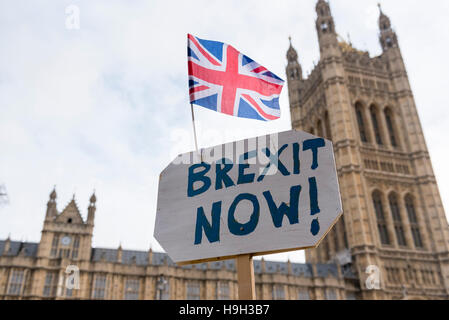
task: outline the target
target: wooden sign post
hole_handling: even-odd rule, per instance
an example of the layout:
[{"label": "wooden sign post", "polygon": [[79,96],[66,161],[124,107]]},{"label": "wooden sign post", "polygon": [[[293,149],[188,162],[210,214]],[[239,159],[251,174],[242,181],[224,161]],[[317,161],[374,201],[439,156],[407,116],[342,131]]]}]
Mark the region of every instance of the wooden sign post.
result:
[{"label": "wooden sign post", "polygon": [[254,269],[252,256],[249,254],[244,255],[240,255],[236,258],[237,264],[238,289],[239,300],[256,300],[255,289]]},{"label": "wooden sign post", "polygon": [[336,222],[342,213],[342,209],[334,157],[332,142],[301,131],[292,130],[275,134],[225,144],[202,150],[201,155],[196,152],[181,154],[161,172],[160,177],[154,235],[173,261],[180,265],[236,258],[240,299],[255,299],[253,256],[310,248],[316,247]]}]

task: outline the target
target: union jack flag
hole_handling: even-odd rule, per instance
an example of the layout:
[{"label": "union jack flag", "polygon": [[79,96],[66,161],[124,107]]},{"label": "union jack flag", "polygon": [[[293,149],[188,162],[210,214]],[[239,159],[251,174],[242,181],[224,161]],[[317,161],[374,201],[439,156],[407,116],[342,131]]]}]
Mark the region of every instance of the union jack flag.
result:
[{"label": "union jack flag", "polygon": [[256,62],[229,45],[221,42],[201,39],[188,33],[188,67],[190,103],[195,104],[219,112],[234,116],[266,121],[278,119],[280,115],[279,96],[283,87],[284,81]]}]

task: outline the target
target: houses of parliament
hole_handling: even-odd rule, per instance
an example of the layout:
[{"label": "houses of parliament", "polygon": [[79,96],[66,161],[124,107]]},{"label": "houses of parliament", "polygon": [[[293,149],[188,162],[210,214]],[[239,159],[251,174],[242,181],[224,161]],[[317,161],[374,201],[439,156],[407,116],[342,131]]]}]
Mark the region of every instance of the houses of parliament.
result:
[{"label": "houses of parliament", "polygon": [[[334,149],[344,214],[316,249],[306,250],[306,263],[276,262],[261,260],[254,261],[257,299],[328,300],[369,299],[449,299],[449,229],[397,37],[388,16],[380,10],[379,37],[382,53],[374,58],[338,37],[328,1],[318,0],[316,6],[316,24],[321,58],[306,79],[303,74],[298,53],[291,44],[287,52],[287,77],[292,127],[332,140]],[[93,193],[85,220],[73,198],[60,213],[57,209],[57,195],[54,189],[49,196],[40,242],[34,243],[13,241],[9,238],[0,242],[0,299],[238,299],[236,266],[234,260],[212,262],[186,266],[176,266],[165,253],[119,249],[91,248],[97,200]]]}]

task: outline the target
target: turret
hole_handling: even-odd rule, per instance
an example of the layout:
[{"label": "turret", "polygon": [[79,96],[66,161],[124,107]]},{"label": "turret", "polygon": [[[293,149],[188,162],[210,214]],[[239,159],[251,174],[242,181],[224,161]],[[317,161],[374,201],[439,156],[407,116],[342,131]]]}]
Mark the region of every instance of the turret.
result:
[{"label": "turret", "polygon": [[93,225],[94,223],[96,207],[95,202],[96,204],[96,200],[95,191],[90,198],[90,203],[88,209],[88,214],[87,223]]},{"label": "turret", "polygon": [[55,218],[58,214],[56,207],[56,201],[57,195],[54,187],[53,191],[50,194],[49,200],[47,203],[46,220],[51,220]]},{"label": "turret", "polygon": [[290,45],[286,55],[288,63],[286,69],[287,76],[287,80],[288,82],[296,80],[302,80],[302,70],[301,66],[298,61],[298,56],[297,52],[293,47],[291,41],[291,37],[289,37],[289,39]]},{"label": "turret", "polygon": [[398,47],[398,41],[396,33],[393,30],[391,26],[391,22],[388,16],[385,15],[382,10],[380,4],[379,5],[380,15],[378,20],[380,32],[379,37],[379,39],[382,49],[384,52],[392,48]]},{"label": "turret", "polygon": [[338,45],[337,34],[335,30],[335,26],[333,18],[331,13],[330,6],[328,2],[324,0],[318,0],[316,7],[317,16],[316,23],[316,27],[319,40],[320,50],[321,54],[325,50],[333,46],[337,47]]}]

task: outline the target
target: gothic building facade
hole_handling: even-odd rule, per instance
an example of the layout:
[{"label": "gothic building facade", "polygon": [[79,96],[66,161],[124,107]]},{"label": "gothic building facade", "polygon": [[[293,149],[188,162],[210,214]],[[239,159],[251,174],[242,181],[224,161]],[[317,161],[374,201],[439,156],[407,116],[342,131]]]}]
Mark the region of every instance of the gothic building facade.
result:
[{"label": "gothic building facade", "polygon": [[[379,39],[383,54],[371,58],[369,53],[358,50],[338,36],[328,1],[319,0],[316,6],[317,18],[316,23],[320,52],[320,60],[308,77],[304,79],[296,50],[290,45],[287,54],[287,73],[290,107],[293,128],[303,130],[332,140],[334,148],[344,212],[343,216],[317,249],[306,250],[306,260],[315,264],[341,260],[353,269],[360,281],[360,296],[364,299],[390,299],[406,295],[418,298],[449,299],[449,229],[408,78],[397,37],[390,20],[380,9],[379,26]],[[366,278],[366,268],[381,275],[380,290],[370,290],[362,279]]]},{"label": "gothic building facade", "polygon": [[[449,299],[449,229],[435,179],[397,37],[387,16],[381,12],[379,20],[379,37],[383,52],[380,56],[372,57],[338,38],[328,2],[319,0],[316,6],[317,16],[316,25],[320,48],[320,61],[308,77],[304,79],[296,50],[290,45],[287,54],[287,76],[292,123],[293,127],[333,140],[344,213],[316,250],[306,250],[306,264],[254,260],[257,299]],[[117,249],[91,248],[96,208],[96,195],[90,198],[87,217],[83,218],[74,198],[60,213],[56,206],[56,190],[52,190],[48,203],[40,243],[31,243],[6,240],[0,242],[0,299],[238,299],[236,267],[233,260],[221,261],[178,267],[163,253]]]},{"label": "gothic building facade", "polygon": [[[236,267],[234,260],[212,262],[180,267],[173,263],[165,253],[125,250],[120,247],[116,249],[92,248],[92,239],[96,206],[96,196],[92,194],[88,208],[87,219],[83,219],[74,198],[60,213],[56,207],[56,193],[53,189],[50,195],[40,243],[28,243],[6,240],[0,242],[0,299],[227,299],[238,299]],[[355,274],[347,270],[343,272],[336,264],[276,262],[260,260],[254,262],[255,266],[257,298],[262,299],[357,299],[359,290]]]}]

